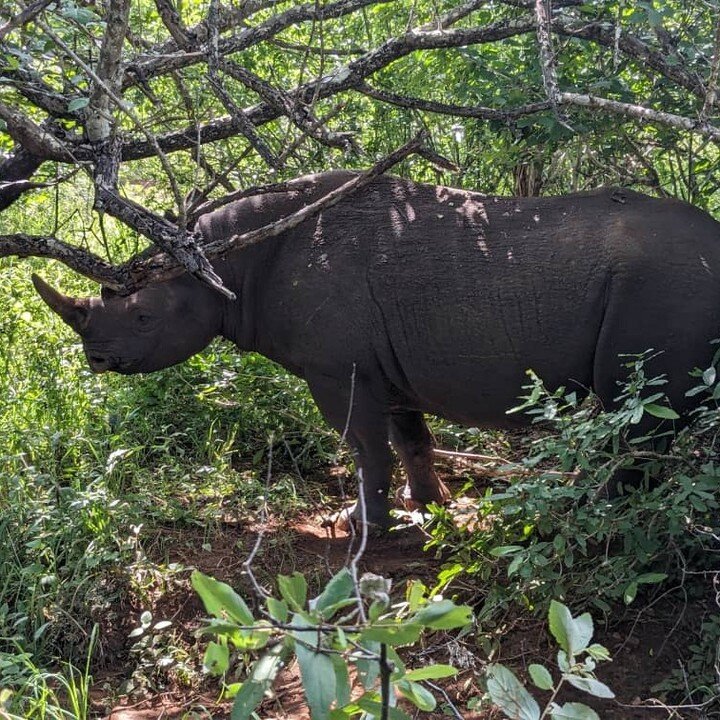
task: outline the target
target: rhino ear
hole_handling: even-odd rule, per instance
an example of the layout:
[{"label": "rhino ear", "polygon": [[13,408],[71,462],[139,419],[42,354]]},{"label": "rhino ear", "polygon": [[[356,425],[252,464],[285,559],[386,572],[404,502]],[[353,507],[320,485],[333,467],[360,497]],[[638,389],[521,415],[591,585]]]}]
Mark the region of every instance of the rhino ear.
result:
[{"label": "rhino ear", "polygon": [[85,299],[79,299],[68,297],[55,290],[36,275],[32,274],[31,279],[36,290],[46,304],[79,334],[86,329],[89,321],[89,301]]}]

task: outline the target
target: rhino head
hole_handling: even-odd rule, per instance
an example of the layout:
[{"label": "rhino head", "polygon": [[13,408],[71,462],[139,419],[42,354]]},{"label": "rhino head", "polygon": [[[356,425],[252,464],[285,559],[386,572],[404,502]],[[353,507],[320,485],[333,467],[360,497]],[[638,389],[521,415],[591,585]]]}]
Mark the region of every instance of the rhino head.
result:
[{"label": "rhino head", "polygon": [[144,288],[126,298],[103,287],[101,297],[87,298],[72,298],[58,292],[34,274],[31,281],[46,304],[80,335],[89,365],[93,372],[113,371],[124,374],[151,372],[182,362],[201,350],[220,332],[223,314],[222,299],[188,275]]}]

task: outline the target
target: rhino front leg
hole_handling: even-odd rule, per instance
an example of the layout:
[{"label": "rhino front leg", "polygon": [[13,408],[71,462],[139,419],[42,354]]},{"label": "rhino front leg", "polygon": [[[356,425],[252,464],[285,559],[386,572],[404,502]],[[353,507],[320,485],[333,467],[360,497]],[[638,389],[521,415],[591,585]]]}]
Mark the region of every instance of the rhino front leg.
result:
[{"label": "rhino front leg", "polygon": [[425,505],[432,502],[444,505],[451,497],[449,490],[439,478],[433,467],[433,455],[434,443],[422,413],[417,411],[407,411],[400,413],[393,413],[390,418],[390,436],[392,443],[402,462],[407,476],[406,486],[396,495],[401,505],[408,510],[423,509]]},{"label": "rhino front leg", "polygon": [[[353,450],[357,469],[362,471],[365,506],[365,517],[368,524],[388,528],[391,523],[389,512],[390,506],[388,498],[393,466],[393,458],[389,443],[388,418],[383,406],[377,399],[377,391],[373,392],[361,380],[355,383],[352,406],[350,410],[350,388],[333,378],[322,376],[308,379],[309,388],[321,412],[329,424],[340,433],[346,433],[346,438]],[[349,512],[355,521],[361,521],[361,508],[357,503]]]}]

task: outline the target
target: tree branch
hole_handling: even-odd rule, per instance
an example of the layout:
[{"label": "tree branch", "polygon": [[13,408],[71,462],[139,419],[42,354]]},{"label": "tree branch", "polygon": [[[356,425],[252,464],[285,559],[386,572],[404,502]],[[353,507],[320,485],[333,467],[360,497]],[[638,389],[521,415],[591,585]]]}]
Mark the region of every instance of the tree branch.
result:
[{"label": "tree branch", "polygon": [[46,257],[58,260],[72,269],[123,294],[130,294],[154,281],[161,281],[180,275],[186,270],[208,284],[216,277],[217,289],[228,297],[234,298],[214,272],[207,258],[224,254],[234,249],[258,243],[295,227],[311,217],[345,199],[405,158],[420,149],[426,137],[424,133],[419,133],[408,143],[381,159],[367,171],[359,174],[343,185],[289,216],[252,231],[201,246],[202,238],[197,231],[190,233],[180,233],[177,227],[134,203],[109,191],[103,193],[104,208],[158,244],[163,243],[167,252],[150,256],[140,255],[119,266],[112,266],[97,256],[49,236],[30,236],[22,234],[0,236],[0,257],[9,255]]},{"label": "tree branch", "polygon": [[[395,2],[399,0],[339,0],[325,5],[309,4],[295,7],[285,11],[254,27],[246,29],[232,37],[223,39],[218,43],[218,54],[224,56],[239,52],[259,43],[270,39],[290,26],[310,21],[320,21],[345,16],[367,6],[382,3]],[[124,89],[137,83],[138,76],[146,80],[206,60],[206,53],[202,45],[206,37],[199,36],[197,42],[188,47],[186,52],[177,52],[177,47],[166,47],[162,50],[153,50],[129,62],[123,86]]]},{"label": "tree branch", "polygon": [[110,139],[99,156],[95,172],[95,209],[101,212],[107,212],[150,240],[178,263],[181,269],[196,277],[217,291],[231,299],[235,298],[234,294],[225,287],[221,279],[215,272],[202,247],[202,239],[198,233],[186,231],[183,217],[179,226],[153,213],[134,202],[120,196],[117,190],[117,182],[119,163],[119,144],[117,139]]},{"label": "tree branch", "polygon": [[285,92],[273,87],[271,84],[232,61],[228,60],[221,60],[219,66],[224,72],[258,94],[264,101],[280,115],[284,115],[305,134],[325,145],[347,151],[351,145],[351,138],[349,133],[335,133],[327,131],[312,114],[308,108],[301,107]]},{"label": "tree branch", "polygon": [[703,85],[699,77],[694,73],[688,71],[679,63],[670,62],[666,53],[655,50],[638,38],[622,30],[616,37],[615,29],[610,27],[606,23],[596,22],[588,23],[559,17],[552,20],[552,30],[562,35],[596,42],[605,47],[618,50],[637,61],[643,66],[649,67],[687,90],[704,99],[705,95]]},{"label": "tree branch", "polygon": [[[416,29],[388,41],[378,48],[338,69],[331,75],[303,84],[291,94],[294,102],[309,101],[313,98],[323,99],[356,87],[366,78],[398,59],[407,55],[418,49],[435,49],[493,42],[533,31],[535,26],[533,20],[525,18],[520,20],[507,20],[475,28],[424,31]],[[230,117],[209,122],[199,128],[191,127],[157,136],[157,143],[166,153],[186,149],[196,145],[219,141],[235,135],[237,131]],[[255,126],[272,121],[282,114],[275,108],[266,103],[261,103],[245,111],[247,117]],[[127,141],[122,150],[122,160],[134,160],[154,155],[154,149],[147,141]]]},{"label": "tree branch", "polygon": [[514,108],[501,110],[480,106],[463,106],[425,100],[420,98],[405,96],[383,89],[374,88],[364,82],[357,86],[356,90],[377,100],[405,108],[445,115],[476,118],[485,120],[510,122],[522,116],[533,114],[551,109],[552,105],[549,100],[542,101]]},{"label": "tree branch", "polygon": [[565,119],[559,109],[557,97],[559,92],[554,53],[552,47],[552,36],[550,30],[550,13],[548,5],[551,0],[535,0],[536,31],[538,42],[541,73],[545,91],[556,118],[560,124],[570,129]]},{"label": "tree branch", "polygon": [[[369,169],[314,202],[279,220],[251,231],[220,240],[208,242],[203,246],[207,257],[213,258],[234,250],[250,246],[279,235],[299,225],[322,211],[330,208],[372,182],[376,178],[411,154],[417,152],[426,138],[425,132],[421,132],[406,144],[384,157]],[[153,279],[165,279],[176,276],[182,271],[172,259],[165,256],[157,255],[147,260],[131,261],[128,265],[131,269],[131,275],[143,278],[149,268]]]},{"label": "tree branch", "polygon": [[162,21],[179,48],[187,48],[192,42],[192,36],[183,25],[180,15],[178,11],[171,0],[155,0],[155,4]]},{"label": "tree branch", "polygon": [[2,62],[2,56],[0,56],[0,75],[22,95],[34,105],[56,118],[81,119],[80,111],[68,111],[68,102],[81,95],[64,95],[52,89],[41,77],[37,72],[23,65],[16,68]]},{"label": "tree branch", "polygon": [[714,47],[711,69],[707,84],[705,97],[700,114],[700,119],[705,121],[711,113],[717,101],[718,89],[718,77],[720,73],[720,12],[719,10],[715,28]]},{"label": "tree branch", "polygon": [[18,234],[0,235],[0,257],[15,256],[22,258],[29,257],[42,257],[57,260],[76,272],[100,283],[114,290],[119,290],[123,287],[122,274],[121,270],[111,265],[101,258],[87,251],[59,240],[51,236],[35,236],[19,233]]},{"label": "tree branch", "polygon": [[32,3],[21,11],[19,14],[12,18],[0,28],[0,42],[10,32],[14,29],[21,27],[30,22],[49,5],[56,0],[36,0],[36,2]]},{"label": "tree branch", "polygon": [[33,155],[22,146],[17,146],[13,154],[0,161],[0,211],[6,209],[23,194],[38,184],[29,182],[29,180],[42,163],[42,159]]},{"label": "tree branch", "polygon": [[7,132],[17,144],[23,147],[32,154],[43,159],[72,163],[76,161],[71,151],[50,132],[34,122],[31,118],[20,111],[0,102],[0,119],[4,120],[7,126]]},{"label": "tree branch", "polygon": [[573,105],[591,109],[598,109],[646,122],[653,122],[686,131],[697,133],[720,143],[720,129],[708,122],[682,116],[637,105],[617,101],[592,95],[562,92],[558,94],[559,102],[566,105]]},{"label": "tree branch", "polygon": [[209,34],[208,45],[208,78],[213,91],[230,115],[237,129],[248,141],[270,168],[278,167],[278,160],[267,144],[258,134],[253,123],[249,120],[244,110],[238,107],[224,87],[218,75],[219,57],[219,33],[218,26],[219,16],[218,0],[210,0],[208,14],[207,25]]},{"label": "tree branch", "polygon": [[86,116],[85,126],[88,138],[93,143],[106,140],[112,131],[110,110],[112,95],[117,95],[121,78],[121,53],[129,22],[130,0],[110,0],[106,17],[105,31],[96,70],[96,76],[93,81]]}]

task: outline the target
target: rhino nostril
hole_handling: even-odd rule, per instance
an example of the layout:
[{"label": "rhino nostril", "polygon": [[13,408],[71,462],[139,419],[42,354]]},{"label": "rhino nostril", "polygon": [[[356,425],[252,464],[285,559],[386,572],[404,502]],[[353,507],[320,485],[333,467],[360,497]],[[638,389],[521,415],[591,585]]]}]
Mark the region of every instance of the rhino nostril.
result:
[{"label": "rhino nostril", "polygon": [[97,356],[91,356],[90,359],[91,362],[96,365],[101,365],[106,363],[106,361],[103,357]]}]

